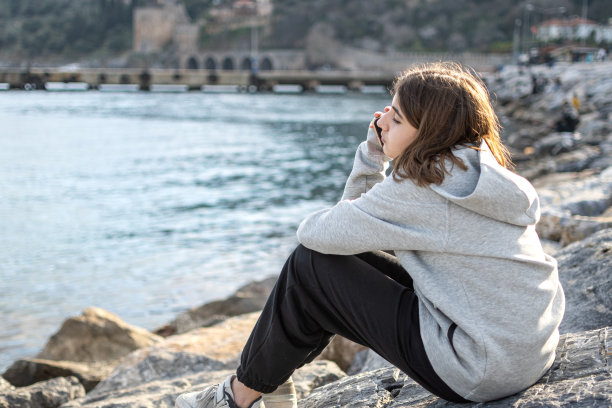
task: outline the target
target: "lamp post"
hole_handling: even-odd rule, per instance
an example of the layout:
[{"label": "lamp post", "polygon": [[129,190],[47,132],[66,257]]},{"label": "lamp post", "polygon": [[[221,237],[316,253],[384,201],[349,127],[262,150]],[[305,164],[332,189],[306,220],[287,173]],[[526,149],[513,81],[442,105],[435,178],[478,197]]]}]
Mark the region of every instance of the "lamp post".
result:
[{"label": "lamp post", "polygon": [[530,45],[527,38],[530,33],[530,29],[529,25],[530,15],[531,11],[534,10],[534,6],[529,3],[525,5],[523,12],[523,23],[522,21],[523,30],[521,52],[525,52],[526,48]]},{"label": "lamp post", "polygon": [[513,61],[516,65],[518,63],[519,51],[520,28],[521,26],[521,19],[517,18],[514,23],[513,41],[512,52],[513,57]]}]

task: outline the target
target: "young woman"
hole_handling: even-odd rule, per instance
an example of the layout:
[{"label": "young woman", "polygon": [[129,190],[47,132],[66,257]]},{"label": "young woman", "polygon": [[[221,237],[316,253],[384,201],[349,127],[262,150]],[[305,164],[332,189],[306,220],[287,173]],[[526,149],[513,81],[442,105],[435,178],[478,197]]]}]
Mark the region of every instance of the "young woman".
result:
[{"label": "young woman", "polygon": [[[552,365],[559,336],[558,328],[564,312],[564,295],[558,279],[556,261],[544,252],[534,228],[540,214],[538,195],[528,181],[508,170],[509,156],[499,137],[499,125],[484,86],[475,76],[455,64],[435,64],[409,69],[395,81],[393,103],[382,112],[376,112],[366,140],[359,147],[340,203],[306,217],[296,233],[301,244],[286,262],[275,287],[245,347],[237,373],[219,385],[199,393],[183,394],[177,399],[177,407],[262,407],[260,396],[283,384],[295,369],[315,359],[335,333],[368,346],[435,395],[454,402],[494,400],[520,391],[534,384]],[[389,160],[393,160],[392,176],[384,176]],[[380,250],[394,250],[395,257]]]}]

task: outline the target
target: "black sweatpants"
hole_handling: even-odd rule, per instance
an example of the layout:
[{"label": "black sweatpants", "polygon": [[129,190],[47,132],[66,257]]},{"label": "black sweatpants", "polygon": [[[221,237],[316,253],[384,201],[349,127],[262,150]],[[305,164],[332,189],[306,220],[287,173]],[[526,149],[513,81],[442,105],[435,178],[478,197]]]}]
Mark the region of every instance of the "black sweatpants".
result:
[{"label": "black sweatpants", "polygon": [[445,384],[434,371],[426,355],[420,333],[418,305],[411,278],[394,257],[381,251],[348,256],[322,254],[299,245],[288,259],[252,333],[243,351],[237,374],[238,380],[250,388],[265,393],[272,392],[289,378],[295,369],[313,360],[324,349],[335,333],[370,348],[400,369],[433,394],[452,402],[467,402]]}]

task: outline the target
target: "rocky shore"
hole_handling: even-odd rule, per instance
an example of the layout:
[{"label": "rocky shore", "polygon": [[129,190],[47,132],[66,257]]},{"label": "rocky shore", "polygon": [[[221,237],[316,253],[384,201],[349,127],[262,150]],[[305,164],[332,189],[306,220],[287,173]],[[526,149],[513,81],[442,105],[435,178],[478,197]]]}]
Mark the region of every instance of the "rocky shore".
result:
[{"label": "rocky shore", "polygon": [[[532,181],[541,198],[542,218],[537,228],[546,248],[559,261],[559,272],[566,295],[566,313],[560,329],[562,334],[554,366],[538,383],[523,392],[501,400],[479,405],[489,407],[530,406],[612,407],[612,346],[609,339],[612,332],[612,77],[612,63],[526,68],[510,67],[484,78],[496,100],[496,108],[506,129],[504,136],[513,153],[517,171]],[[218,382],[235,369],[242,348],[275,281],[275,276],[248,284],[229,297],[188,310],[152,332],[130,325],[111,313],[98,308],[89,308],[79,316],[68,319],[37,356],[18,360],[0,376],[0,407],[92,407],[172,407],[178,394]],[[293,373],[300,407],[439,407],[456,405],[433,396],[370,350],[337,336],[317,360]],[[573,131],[558,132],[553,125],[568,105],[574,108],[580,121]]]}]

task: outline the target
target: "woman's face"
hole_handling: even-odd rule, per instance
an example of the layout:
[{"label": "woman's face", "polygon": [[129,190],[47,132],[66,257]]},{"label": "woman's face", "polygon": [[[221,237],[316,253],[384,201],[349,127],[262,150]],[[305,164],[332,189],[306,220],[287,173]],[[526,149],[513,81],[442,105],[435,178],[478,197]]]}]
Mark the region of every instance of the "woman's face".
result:
[{"label": "woman's face", "polygon": [[418,130],[409,123],[405,116],[401,111],[397,95],[395,95],[391,106],[385,108],[385,112],[378,121],[378,125],[382,130],[383,152],[389,157],[393,159],[397,158],[417,137]]}]

